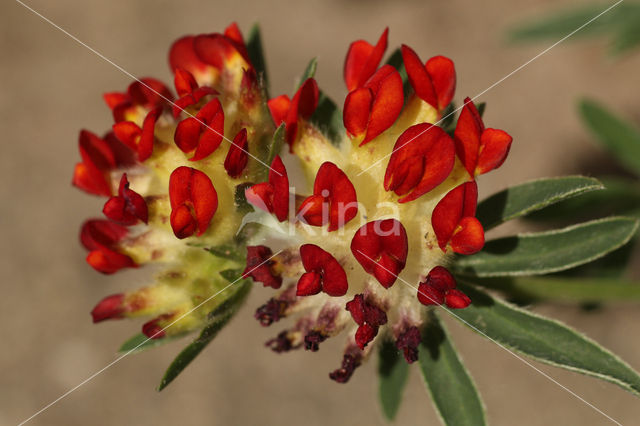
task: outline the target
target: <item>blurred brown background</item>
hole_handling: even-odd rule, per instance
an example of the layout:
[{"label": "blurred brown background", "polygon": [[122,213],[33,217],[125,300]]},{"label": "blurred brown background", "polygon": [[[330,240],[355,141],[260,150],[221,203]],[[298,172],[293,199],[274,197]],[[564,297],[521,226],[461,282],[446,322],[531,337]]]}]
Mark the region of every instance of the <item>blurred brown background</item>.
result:
[{"label": "blurred brown background", "polygon": [[[102,92],[124,89],[130,79],[14,1],[6,0],[0,6],[2,63],[0,67],[2,150],[0,157],[0,273],[3,279],[0,300],[0,424],[17,424],[115,359],[117,346],[137,330],[138,324],[128,321],[92,325],[88,311],[102,296],[145,283],[149,276],[145,270],[104,277],[87,267],[76,233],[83,218],[99,215],[101,202],[70,187],[70,178],[77,155],[77,132],[82,127],[101,133],[111,125],[110,113],[101,100]],[[390,47],[408,42],[423,58],[442,53],[455,60],[459,83],[456,99],[477,94],[545,48],[545,44],[512,46],[505,42],[504,31],[525,19],[577,3],[569,0],[556,1],[502,0],[486,2],[440,1],[235,1],[27,0],[29,5],[135,75],[152,75],[170,82],[166,56],[170,43],[182,34],[219,31],[235,19],[246,34],[252,22],[261,23],[273,94],[289,93],[311,56],[319,57],[318,82],[333,97],[343,100],[342,63],[349,42],[360,37],[374,42],[385,26],[390,26]],[[166,366],[181,348],[181,342],[127,357],[34,419],[32,425],[177,425],[384,424],[376,402],[375,361],[361,367],[348,385],[333,384],[326,375],[339,364],[341,342],[327,342],[319,353],[300,352],[279,356],[261,347],[279,328],[264,330],[252,317],[253,311],[270,293],[257,287],[245,308],[180,378],[160,394],[154,390]],[[508,130],[515,138],[509,161],[499,170],[482,179],[482,195],[529,178],[574,172],[586,158],[603,158],[577,119],[574,102],[583,93],[594,96],[628,117],[639,119],[637,82],[640,54],[613,60],[606,55],[604,41],[562,44],[485,94],[479,101],[488,101],[487,124]],[[456,323],[450,327],[486,402],[490,422],[495,425],[606,425],[608,420],[507,353]],[[560,319],[582,331],[640,369],[640,309],[631,305],[610,306],[588,315],[571,306],[546,306],[535,309]],[[638,424],[640,401],[613,385],[536,364],[562,383],[624,424]],[[414,367],[396,424],[439,424]]]}]

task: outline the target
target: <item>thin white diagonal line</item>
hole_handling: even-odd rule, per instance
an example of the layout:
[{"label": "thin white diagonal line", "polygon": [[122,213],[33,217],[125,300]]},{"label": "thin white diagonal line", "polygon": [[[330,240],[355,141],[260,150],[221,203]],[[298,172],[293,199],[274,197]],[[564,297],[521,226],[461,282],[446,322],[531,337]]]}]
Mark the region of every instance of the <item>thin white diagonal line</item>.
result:
[{"label": "thin white diagonal line", "polygon": [[18,426],[22,426],[63,399],[114,365],[132,353],[145,343],[162,333],[182,319],[196,310],[241,280],[245,276],[271,260],[283,250],[280,250],[265,260],[248,271],[216,293],[209,297],[187,312],[182,315],[165,327],[155,333],[137,345],[85,379],[81,382],[51,402],[29,417],[21,422]]},{"label": "thin white diagonal line", "polygon": [[[126,75],[141,84],[146,88],[160,97],[173,106],[180,108],[180,106],[153,88],[113,61],[66,30],[49,19],[20,0],[14,0],[19,4],[39,17],[43,20],[69,37],[102,59],[107,62]],[[223,138],[226,141],[234,145],[233,141],[217,131],[194,115],[183,109],[182,110],[185,114],[194,119],[207,128]],[[275,170],[248,151],[238,146],[243,151],[248,155],[272,171],[281,176],[281,173]]]},{"label": "thin white diagonal line", "polygon": [[[619,0],[571,32],[536,55],[506,75],[501,78],[479,93],[469,99],[473,101],[521,70],[572,36],[583,29],[608,12],[623,2],[625,0]],[[410,143],[414,140],[430,130],[432,127],[427,128],[397,148],[395,148],[389,153],[380,158],[363,170],[358,173],[357,176],[361,175],[387,158],[397,151]],[[432,125],[436,126],[442,122],[447,118],[463,108],[467,104],[463,102],[463,105],[455,109]]]},{"label": "thin white diagonal line", "polygon": [[456,314],[446,307],[437,303],[431,296],[422,292],[416,287],[386,268],[376,261],[368,256],[360,250],[358,250],[359,253],[401,281],[402,283],[415,290],[420,294],[426,297],[434,303],[434,305],[441,308],[450,315],[460,321],[498,346],[555,384],[614,423],[621,426],[622,424],[582,397],[570,389],[559,382],[548,374],[538,368],[522,357],[489,336]]}]

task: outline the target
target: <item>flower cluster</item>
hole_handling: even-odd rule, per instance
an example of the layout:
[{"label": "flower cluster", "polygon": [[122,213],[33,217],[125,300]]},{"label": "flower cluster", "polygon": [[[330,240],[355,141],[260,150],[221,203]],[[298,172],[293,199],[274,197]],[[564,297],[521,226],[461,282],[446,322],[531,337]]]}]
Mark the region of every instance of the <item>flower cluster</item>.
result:
[{"label": "flower cluster", "polygon": [[[294,323],[266,343],[277,353],[304,347],[315,352],[324,340],[343,332],[348,336],[341,365],[329,375],[335,381],[346,382],[380,339],[391,339],[410,363],[417,359],[421,328],[428,317],[425,305],[461,309],[472,303],[446,268],[454,254],[474,254],[484,246],[484,230],[476,217],[477,177],[502,165],[508,153],[512,138],[504,131],[485,127],[481,114],[469,98],[465,99],[455,129],[449,133],[437,125],[454,97],[457,76],[452,60],[438,55],[424,63],[408,45],[399,49],[408,84],[396,66],[381,63],[387,47],[387,29],[374,46],[363,39],[350,44],[343,74],[348,91],[343,108],[344,135],[336,141],[327,136],[316,110],[323,95],[312,75],[302,81],[294,94],[267,99],[263,71],[256,67],[235,23],[222,33],[183,37],[172,45],[169,56],[177,97],[162,83],[149,77],[132,83],[125,93],[109,93],[104,97],[114,116],[113,130],[102,137],[83,130],[80,135],[81,162],[76,166],[73,184],[90,193],[107,197],[101,218],[85,222],[80,239],[89,252],[86,262],[102,273],[154,263],[166,265],[152,286],[104,298],[92,311],[94,321],[135,316],[151,317],[142,330],[152,339],[184,333],[205,326],[210,312],[236,291],[221,272],[238,270],[238,275],[279,291],[256,311],[255,316],[264,327],[291,316]],[[288,150],[278,150],[278,136],[288,145]]]}]

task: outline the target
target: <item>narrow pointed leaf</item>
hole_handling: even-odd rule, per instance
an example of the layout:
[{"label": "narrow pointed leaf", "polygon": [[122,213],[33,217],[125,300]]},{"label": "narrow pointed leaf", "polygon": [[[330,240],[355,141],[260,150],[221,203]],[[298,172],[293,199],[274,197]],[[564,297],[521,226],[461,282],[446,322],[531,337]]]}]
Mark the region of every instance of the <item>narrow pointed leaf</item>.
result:
[{"label": "narrow pointed leaf", "polygon": [[640,184],[635,180],[613,177],[609,177],[600,179],[604,186],[605,190],[585,193],[578,197],[567,199],[541,210],[533,212],[527,216],[527,220],[560,222],[559,221],[592,219],[613,214],[640,217]]},{"label": "narrow pointed leaf", "polygon": [[329,140],[334,146],[340,146],[345,136],[345,130],[343,122],[342,112],[335,102],[320,89],[319,96],[318,105],[314,113],[310,118],[310,122],[316,126]]},{"label": "narrow pointed leaf", "polygon": [[418,360],[425,383],[443,423],[448,426],[481,426],[486,424],[484,407],[476,388],[471,377],[459,357],[443,324],[441,324],[436,315],[432,314],[429,321],[423,331],[423,337],[419,350],[419,356]]},{"label": "narrow pointed leaf", "polygon": [[638,220],[620,217],[613,217],[588,222],[557,230],[520,235],[492,240],[486,243],[482,251],[472,256],[457,257],[453,267],[456,272],[463,275],[475,275],[480,277],[538,275],[569,269],[599,258],[627,243],[636,231],[638,226]]},{"label": "narrow pointed leaf", "polygon": [[502,223],[544,208],[550,205],[586,192],[605,188],[597,179],[579,176],[565,176],[567,177],[547,178],[532,181],[511,187],[492,195],[478,204],[476,216],[483,225],[485,231]]},{"label": "narrow pointed leaf", "polygon": [[236,210],[238,213],[243,215],[248,213],[254,211],[252,205],[247,201],[245,192],[247,188],[251,187],[254,184],[251,182],[244,182],[244,183],[237,185],[234,190],[234,203],[236,207]]},{"label": "narrow pointed leaf", "polygon": [[227,269],[220,271],[219,272],[220,275],[226,280],[231,283],[235,283],[241,279],[243,273],[243,269],[233,268],[231,269]]},{"label": "narrow pointed leaf", "polygon": [[484,287],[500,291],[511,297],[518,299],[524,299],[533,301],[540,300],[551,300],[555,302],[583,303],[602,302],[640,302],[640,282],[636,282],[612,278],[601,278],[549,276],[543,277],[508,277],[474,278],[473,282]]},{"label": "narrow pointed leaf", "polygon": [[[579,28],[605,10],[607,6],[595,5],[589,5],[584,7],[558,12],[554,12],[549,15],[524,24],[515,29],[510,32],[509,37],[512,41],[556,40],[569,34]],[[618,16],[617,12],[622,5],[614,8],[589,24],[576,33],[573,37],[584,37],[590,35],[601,33],[607,29]]]},{"label": "narrow pointed leaf", "polygon": [[204,248],[213,255],[220,258],[225,259],[237,261],[243,261],[245,257],[244,256],[244,251],[242,248],[229,244],[224,245],[220,245],[211,247]]},{"label": "narrow pointed leaf", "polygon": [[618,30],[612,44],[611,50],[614,55],[622,54],[632,49],[637,48],[640,44],[640,31],[637,30],[640,26],[640,7],[635,8],[635,13],[632,19],[629,19],[628,23]]},{"label": "narrow pointed leaf", "polygon": [[169,336],[159,339],[151,339],[142,333],[138,333],[124,342],[118,350],[121,353],[138,353],[143,351],[164,345],[164,344],[172,342],[185,336],[185,334],[182,334],[173,336]]},{"label": "narrow pointed leaf", "polygon": [[247,43],[247,49],[249,57],[258,75],[261,75],[265,85],[265,87],[268,91],[269,84],[265,58],[262,43],[262,39],[260,29],[258,24],[254,24],[250,31]]},{"label": "narrow pointed leaf", "polygon": [[312,58],[314,59],[311,59],[301,77],[296,85],[296,90],[298,90],[304,82],[305,81],[309,78],[314,78],[317,68],[317,58]]},{"label": "narrow pointed leaf", "polygon": [[397,413],[402,400],[402,397],[408,376],[409,367],[402,355],[391,341],[385,341],[380,349],[378,370],[379,376],[379,397],[383,413],[388,420],[393,420]]},{"label": "narrow pointed leaf", "polygon": [[225,326],[245,299],[251,287],[249,280],[244,280],[235,284],[237,287],[234,293],[208,315],[209,321],[208,325],[204,327],[199,336],[179,353],[167,369],[157,390],[161,391],[175,379],[199,354],[216,336],[221,329]]},{"label": "narrow pointed leaf", "polygon": [[581,100],[579,107],[581,115],[585,123],[595,134],[608,151],[612,153],[625,167],[636,174],[640,174],[640,130],[628,123],[615,116],[597,103],[589,99]]},{"label": "narrow pointed leaf", "polygon": [[271,165],[276,156],[280,154],[281,151],[284,144],[286,131],[284,123],[278,127],[274,133],[272,143],[269,148],[267,159],[267,164]]},{"label": "narrow pointed leaf", "polygon": [[618,357],[587,337],[556,321],[545,318],[501,301],[478,289],[460,282],[461,289],[472,299],[472,303],[468,308],[455,311],[456,317],[477,332],[508,349],[548,364],[589,375],[614,383],[626,390],[640,396],[640,375]]}]

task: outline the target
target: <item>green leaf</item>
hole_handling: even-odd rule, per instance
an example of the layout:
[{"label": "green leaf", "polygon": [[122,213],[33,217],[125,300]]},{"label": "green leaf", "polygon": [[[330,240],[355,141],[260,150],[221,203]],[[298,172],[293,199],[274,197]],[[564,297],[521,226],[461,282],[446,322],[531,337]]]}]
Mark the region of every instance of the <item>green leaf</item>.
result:
[{"label": "green leaf", "polygon": [[486,424],[484,407],[473,381],[458,355],[447,332],[432,310],[427,325],[423,330],[418,360],[425,383],[433,401],[445,425],[450,426],[461,426],[468,425],[477,426]]},{"label": "green leaf", "polygon": [[379,363],[378,367],[379,379],[379,397],[383,412],[385,416],[388,420],[394,420],[402,400],[402,395],[408,376],[408,365],[402,355],[391,341],[386,340],[382,344],[379,355]]},{"label": "green leaf", "polygon": [[569,269],[601,257],[627,243],[636,231],[638,226],[638,220],[620,217],[614,217],[587,222],[557,230],[515,236],[497,239],[487,242],[481,252],[471,256],[457,257],[453,269],[463,275],[474,275],[483,277],[496,276],[515,276],[544,274]]},{"label": "green leaf", "polygon": [[244,269],[232,268],[231,269],[227,269],[220,271],[219,272],[219,273],[223,278],[231,283],[233,283],[241,279]]},{"label": "green leaf", "polygon": [[264,83],[264,87],[268,90],[269,83],[268,82],[268,77],[265,58],[262,43],[262,39],[259,26],[256,22],[251,28],[247,42],[247,49],[250,60],[259,76],[261,76]]},{"label": "green leaf", "polygon": [[482,102],[482,103],[477,104],[477,109],[480,116],[482,118],[485,112],[486,108],[486,102]]},{"label": "green leaf", "polygon": [[[286,131],[284,122],[275,130],[271,142],[268,146],[267,154],[265,158],[265,164],[270,166],[277,155],[279,155],[285,142],[285,137]],[[266,169],[266,174],[268,174],[269,168]]]},{"label": "green leaf", "polygon": [[614,38],[611,50],[614,55],[620,54],[637,47],[640,45],[640,31],[637,30],[640,26],[640,7],[636,7],[634,19],[628,20],[628,24],[621,26]]},{"label": "green leaf", "polygon": [[251,182],[244,182],[236,186],[234,190],[234,203],[236,207],[236,211],[241,214],[245,214],[254,211],[252,205],[247,201],[245,193],[246,189],[252,186],[254,184]]},{"label": "green leaf", "polygon": [[166,337],[159,339],[151,339],[142,333],[138,333],[124,342],[118,350],[121,353],[137,353],[163,345],[172,342],[185,336],[186,333]]},{"label": "green leaf", "polygon": [[472,299],[472,304],[464,309],[456,310],[454,316],[475,331],[506,348],[533,358],[544,363],[589,375],[614,383],[635,394],[640,395],[640,376],[629,366],[612,353],[591,340],[559,322],[539,316],[501,301],[484,292],[460,282],[460,288]]},{"label": "green leaf", "polygon": [[303,74],[296,85],[296,90],[298,90],[301,86],[307,79],[312,78],[314,77],[317,69],[317,58],[314,58],[310,60],[310,61],[305,69],[305,70]]},{"label": "green leaf", "polygon": [[630,260],[634,251],[637,239],[633,239],[627,244],[592,262],[564,271],[554,274],[554,276],[565,277],[608,278],[621,278],[625,273]]},{"label": "green leaf", "polygon": [[479,203],[476,215],[486,231],[504,222],[527,214],[563,200],[587,192],[604,188],[602,184],[596,179],[579,176],[566,176],[568,177],[546,178],[528,182],[508,188],[491,196]]},{"label": "green leaf", "polygon": [[221,329],[225,326],[242,303],[246,297],[251,287],[249,280],[243,280],[236,283],[235,292],[231,295],[208,315],[208,323],[203,329],[198,337],[178,354],[166,371],[157,390],[161,391],[179,375],[216,336]]},{"label": "green leaf", "polygon": [[439,126],[448,134],[453,137],[456,125],[456,106],[454,102],[451,102],[445,109],[442,114],[442,118],[439,123]]},{"label": "green leaf", "polygon": [[584,122],[595,134],[608,151],[612,153],[617,159],[622,164],[631,171],[640,175],[640,130],[628,123],[615,116],[593,100],[583,99],[579,105],[580,113]]},{"label": "green leaf", "polygon": [[640,217],[640,183],[635,180],[608,177],[600,179],[606,189],[583,194],[579,197],[564,200],[554,205],[528,215],[526,219],[537,221],[549,221],[558,222],[572,220],[584,220],[616,214]]},{"label": "green leaf", "polygon": [[316,126],[329,140],[334,146],[340,146],[346,133],[343,122],[342,112],[334,101],[320,90],[319,96],[318,105],[312,116],[310,118],[310,122]]},{"label": "green leaf", "polygon": [[241,247],[239,247],[234,245],[226,244],[210,247],[204,249],[209,252],[215,256],[225,259],[244,262],[244,252]]},{"label": "green leaf", "polygon": [[[582,26],[604,11],[607,7],[600,5],[590,5],[561,12],[555,12],[542,18],[539,18],[524,24],[510,31],[509,36],[509,40],[514,41],[552,40],[556,41],[561,38],[566,36]],[[618,16],[617,11],[623,6],[621,5],[612,9],[587,25],[574,34],[571,38],[578,37],[583,37],[601,33],[608,29]]]},{"label": "green leaf", "polygon": [[473,282],[484,287],[500,291],[513,298],[520,300],[524,299],[529,301],[546,300],[557,302],[582,303],[607,302],[640,302],[640,282],[635,282],[612,278],[603,278],[546,276],[544,277],[510,277],[474,278]]}]

